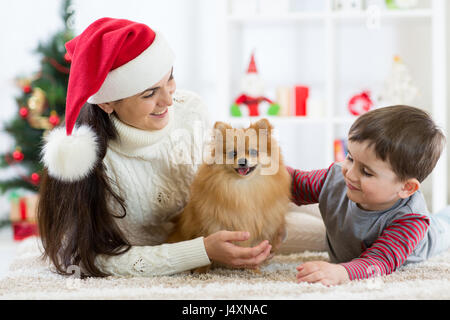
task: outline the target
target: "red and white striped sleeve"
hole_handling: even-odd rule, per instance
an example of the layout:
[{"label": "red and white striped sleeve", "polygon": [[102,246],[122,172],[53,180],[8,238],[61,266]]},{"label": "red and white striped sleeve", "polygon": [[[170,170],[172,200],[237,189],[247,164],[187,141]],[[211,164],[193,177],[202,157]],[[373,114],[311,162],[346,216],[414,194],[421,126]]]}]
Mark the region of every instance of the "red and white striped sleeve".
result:
[{"label": "red and white striped sleeve", "polygon": [[425,237],[430,221],[428,217],[419,214],[411,213],[393,221],[383,232],[379,238],[357,258],[349,262],[340,264],[347,270],[350,280],[358,280],[370,278],[374,276],[378,276],[387,275],[393,272],[405,262],[408,257],[414,250],[418,243]]},{"label": "red and white striped sleeve", "polygon": [[309,204],[318,203],[319,196],[322,188],[326,179],[328,171],[332,167],[334,163],[327,169],[316,170],[310,171],[303,171],[287,167],[287,169],[292,178],[292,186],[291,191],[293,198],[293,202],[298,205],[304,205]]}]

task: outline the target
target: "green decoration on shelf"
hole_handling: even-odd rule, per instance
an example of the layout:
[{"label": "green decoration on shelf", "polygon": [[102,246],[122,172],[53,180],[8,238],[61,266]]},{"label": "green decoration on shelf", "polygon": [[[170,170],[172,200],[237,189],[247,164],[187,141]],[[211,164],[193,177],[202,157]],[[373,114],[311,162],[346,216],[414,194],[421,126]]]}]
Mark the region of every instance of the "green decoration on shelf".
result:
[{"label": "green decoration on shelf", "polygon": [[389,9],[399,9],[395,1],[396,0],[386,0],[386,7]]},{"label": "green decoration on shelf", "polygon": [[280,110],[280,106],[276,103],[272,103],[274,104],[271,104],[268,110],[268,115],[274,116],[278,115]]},{"label": "green decoration on shelf", "polygon": [[241,117],[242,115],[242,113],[239,107],[239,105],[234,103],[235,104],[232,104],[230,111],[231,111],[231,115],[234,117]]},{"label": "green decoration on shelf", "polygon": [[386,0],[386,5],[387,9],[412,9],[417,8],[418,2],[418,0]]}]

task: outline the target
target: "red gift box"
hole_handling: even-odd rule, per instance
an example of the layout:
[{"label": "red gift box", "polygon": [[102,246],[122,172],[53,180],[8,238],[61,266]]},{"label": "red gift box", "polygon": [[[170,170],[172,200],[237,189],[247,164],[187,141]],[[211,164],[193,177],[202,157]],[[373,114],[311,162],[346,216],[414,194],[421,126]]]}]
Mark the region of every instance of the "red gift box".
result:
[{"label": "red gift box", "polygon": [[35,194],[14,198],[11,202],[10,220],[13,222],[25,221],[32,222],[36,222],[37,206],[40,197],[36,194]]},{"label": "red gift box", "polygon": [[29,237],[33,236],[37,236],[39,235],[38,231],[38,227],[36,223],[32,223],[25,221],[19,221],[21,222],[16,222],[12,223],[13,229],[13,236],[15,241],[20,241]]},{"label": "red gift box", "polygon": [[36,221],[37,206],[38,200],[38,194],[14,198],[11,203],[11,207],[10,218],[12,223],[13,233],[14,240],[20,241],[31,236],[38,236],[38,227]]},{"label": "red gift box", "polygon": [[295,115],[298,116],[306,116],[307,114],[307,101],[309,94],[309,88],[304,86],[295,86]]}]

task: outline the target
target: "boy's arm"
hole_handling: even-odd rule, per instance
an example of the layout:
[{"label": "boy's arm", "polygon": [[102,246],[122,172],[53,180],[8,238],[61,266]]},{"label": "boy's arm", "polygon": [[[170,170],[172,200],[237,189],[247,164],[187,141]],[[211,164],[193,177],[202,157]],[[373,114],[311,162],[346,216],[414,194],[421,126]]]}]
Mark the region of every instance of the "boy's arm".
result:
[{"label": "boy's arm", "polygon": [[347,270],[350,280],[357,280],[369,278],[375,276],[387,275],[393,272],[405,262],[407,258],[414,250],[417,245],[424,237],[430,222],[429,218],[423,215],[411,213],[393,221],[383,232],[379,238],[374,242],[372,246],[364,251],[361,256],[347,263],[340,263]]},{"label": "boy's arm", "polygon": [[334,164],[334,163],[327,169],[308,171],[303,171],[289,167],[287,169],[292,178],[292,184],[291,191],[293,198],[293,202],[298,205],[303,205],[317,203],[319,198],[320,193],[327,176],[327,174],[330,169]]}]

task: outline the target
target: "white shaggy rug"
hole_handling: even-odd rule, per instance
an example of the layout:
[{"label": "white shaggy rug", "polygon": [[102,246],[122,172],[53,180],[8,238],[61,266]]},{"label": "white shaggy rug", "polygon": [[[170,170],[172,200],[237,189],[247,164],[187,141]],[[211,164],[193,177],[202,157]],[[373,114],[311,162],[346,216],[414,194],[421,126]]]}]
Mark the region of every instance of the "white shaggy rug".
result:
[{"label": "white shaggy rug", "polygon": [[205,275],[193,275],[186,273],[169,276],[162,276],[147,278],[120,278],[116,277],[79,279],[58,275],[50,271],[47,264],[41,260],[36,238],[31,238],[24,241],[19,247],[17,256],[11,265],[7,276],[0,280],[0,299],[151,299],[205,300],[214,299],[252,300],[327,299],[450,299],[450,251],[423,263],[403,267],[389,276],[349,283],[340,286],[328,287],[317,284],[299,284],[295,283],[296,267],[300,262],[315,260],[328,260],[328,255],[324,252],[307,252],[296,254],[276,256],[261,268],[260,274],[245,270],[216,269]]}]

